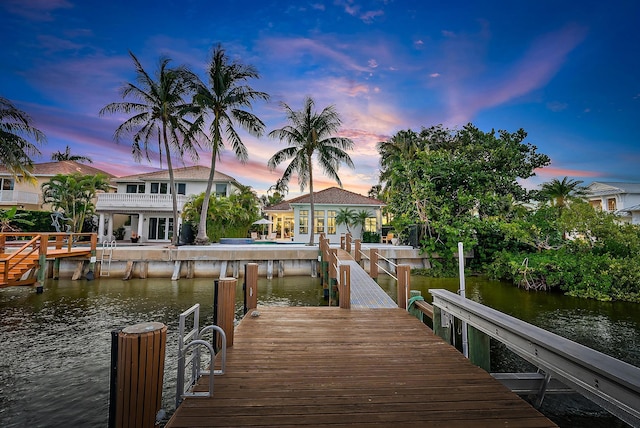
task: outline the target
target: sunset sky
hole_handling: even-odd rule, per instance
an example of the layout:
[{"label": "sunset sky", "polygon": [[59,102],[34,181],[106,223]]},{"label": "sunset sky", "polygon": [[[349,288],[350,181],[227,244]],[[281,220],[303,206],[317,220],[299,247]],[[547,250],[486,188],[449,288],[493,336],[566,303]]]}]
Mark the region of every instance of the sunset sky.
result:
[{"label": "sunset sky", "polygon": [[[95,166],[119,176],[154,170],[160,163],[133,162],[129,143],[115,144],[112,134],[124,117],[97,115],[106,104],[121,100],[118,89],[135,77],[129,49],[138,57],[148,72],[154,72],[161,54],[170,57],[173,65],[187,65],[203,78],[212,47],[220,42],[231,57],[256,67],[262,76],[250,85],[271,95],[270,102],[256,102],[254,110],[270,131],[285,124],[280,101],[298,110],[306,94],[312,96],[319,108],[333,103],[344,120],[340,135],[353,138],[355,169],[341,168],[339,172],[346,189],[365,194],[378,180],[378,156],[375,145],[398,131],[437,125],[458,128],[470,122],[485,131],[503,129],[513,132],[522,127],[528,132],[528,141],[552,159],[552,164],[527,183],[529,187],[563,176],[586,181],[640,181],[640,1],[445,1],[253,1],[157,0],[151,1],[1,0],[0,94],[28,113],[49,139],[36,162],[50,161],[51,153],[70,146],[73,154],[91,157]],[[218,169],[263,194],[282,174],[268,171],[267,160],[285,144],[265,137],[258,139],[242,134],[250,155],[248,166],[239,165],[231,152],[224,153]],[[318,190],[335,184],[320,176],[315,186]],[[202,150],[199,164],[209,166],[210,155]],[[296,180],[290,184],[291,197],[299,192]]]}]

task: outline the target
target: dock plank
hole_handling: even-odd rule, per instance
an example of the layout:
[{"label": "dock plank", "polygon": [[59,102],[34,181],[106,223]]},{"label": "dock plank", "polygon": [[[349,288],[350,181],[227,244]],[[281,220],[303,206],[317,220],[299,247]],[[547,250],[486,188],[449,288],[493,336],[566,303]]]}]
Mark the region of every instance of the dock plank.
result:
[{"label": "dock plank", "polygon": [[337,308],[283,307],[259,307],[259,317],[247,317],[236,327],[234,345],[228,352],[226,374],[215,378],[214,396],[210,398],[187,398],[172,416],[166,427],[318,426],[349,427],[415,426],[478,427],[554,427],[553,423],[481,369],[473,365],[456,350],[436,336],[423,324],[401,309],[346,310]]}]

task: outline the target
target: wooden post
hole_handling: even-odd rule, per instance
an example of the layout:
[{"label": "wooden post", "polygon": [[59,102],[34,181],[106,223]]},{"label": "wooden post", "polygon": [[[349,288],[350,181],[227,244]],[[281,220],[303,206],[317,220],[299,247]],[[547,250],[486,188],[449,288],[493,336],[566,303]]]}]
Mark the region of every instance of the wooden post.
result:
[{"label": "wooden post", "polygon": [[36,287],[36,294],[42,294],[45,281],[46,259],[47,252],[48,248],[48,244],[49,234],[42,234],[40,239],[39,258],[39,262],[37,278]]},{"label": "wooden post", "polygon": [[350,265],[340,265],[340,287],[339,302],[340,308],[345,309],[350,309]]},{"label": "wooden post", "polygon": [[345,235],[341,235],[340,240],[340,248],[343,250],[345,250],[345,245],[346,239]]},{"label": "wooden post", "polygon": [[345,251],[349,253],[351,253],[351,249],[352,237],[351,233],[347,233],[346,235],[345,246]]},{"label": "wooden post", "polygon": [[433,306],[433,332],[437,335],[444,339],[446,343],[451,344],[452,326],[448,324],[443,327],[442,324],[442,311],[438,306]]},{"label": "wooden post", "polygon": [[490,361],[490,337],[474,327],[469,325],[468,328],[469,360],[474,364],[488,372],[491,372]]},{"label": "wooden post", "polygon": [[245,281],[244,286],[244,314],[246,314],[249,310],[257,308],[257,291],[258,269],[258,263],[247,263],[245,266],[245,272],[244,277]]},{"label": "wooden post", "polygon": [[4,254],[5,252],[6,239],[6,235],[2,234],[0,234],[0,254]]},{"label": "wooden post", "polygon": [[375,248],[371,248],[369,252],[370,256],[370,277],[374,279],[378,279],[378,254]]},{"label": "wooden post", "polygon": [[357,263],[360,263],[361,259],[361,241],[360,239],[356,239],[355,242],[355,246],[354,250],[355,254],[354,253],[354,258]]},{"label": "wooden post", "polygon": [[397,291],[398,307],[403,309],[407,309],[407,304],[408,296],[410,292],[410,265],[398,265],[396,271],[397,279]]},{"label": "wooden post", "polygon": [[[237,279],[233,278],[222,278],[218,280],[218,291],[215,323],[224,330],[226,337],[226,345],[228,349],[233,346],[233,340],[235,312],[235,298]],[[217,349],[221,349],[221,342],[217,348]],[[222,338],[218,337],[218,341]]]},{"label": "wooden post", "polygon": [[134,325],[126,328],[118,333],[117,352],[115,418],[113,427],[155,427],[156,416],[161,406],[167,328],[164,324],[156,322],[150,322]]}]

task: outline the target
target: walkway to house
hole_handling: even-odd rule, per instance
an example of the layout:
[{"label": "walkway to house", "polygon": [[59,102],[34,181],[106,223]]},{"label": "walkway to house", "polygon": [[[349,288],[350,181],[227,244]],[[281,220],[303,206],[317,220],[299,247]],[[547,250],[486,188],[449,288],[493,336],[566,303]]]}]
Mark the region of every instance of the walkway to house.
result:
[{"label": "walkway to house", "polygon": [[[213,398],[187,398],[176,411],[166,427],[232,427],[252,426],[275,427],[293,426],[372,427],[403,426],[490,427],[551,427],[555,425],[532,407],[431,332],[426,326],[401,309],[348,310],[330,307],[258,307],[259,316],[246,316],[235,329],[233,347],[228,350],[226,374],[216,377]],[[201,384],[206,386],[208,379],[204,376]]]}]

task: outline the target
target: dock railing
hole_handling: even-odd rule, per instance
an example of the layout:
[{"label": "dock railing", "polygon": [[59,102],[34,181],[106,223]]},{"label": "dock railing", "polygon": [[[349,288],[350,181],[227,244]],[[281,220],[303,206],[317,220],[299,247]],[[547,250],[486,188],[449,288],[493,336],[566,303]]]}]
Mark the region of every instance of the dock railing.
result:
[{"label": "dock railing", "polygon": [[[532,379],[536,380],[532,393],[537,392],[536,404],[540,405],[552,381],[556,380],[596,403],[617,417],[633,426],[640,426],[640,368],[634,366],[490,308],[446,290],[430,289],[430,293],[433,297],[433,321],[434,331],[451,326],[451,317],[455,317],[466,322],[476,332],[470,331],[470,358],[473,362],[474,336],[487,335],[486,346],[488,353],[488,336],[501,342],[511,350],[540,369],[534,376],[520,376],[523,382],[531,383]],[[515,391],[518,381],[518,375],[510,379],[500,373],[497,378]]]},{"label": "dock railing", "polygon": [[[407,309],[407,304],[410,291],[410,273],[411,269],[409,265],[398,264],[378,253],[374,247],[362,248],[359,240],[356,240],[355,246],[356,258],[357,263],[363,258],[369,260],[369,273],[371,278],[376,279],[381,270],[395,280],[397,285],[397,302],[399,307],[403,309]],[[395,272],[388,271],[384,265],[379,262],[379,260],[384,260],[389,268]],[[363,251],[368,249],[368,254]]]}]

